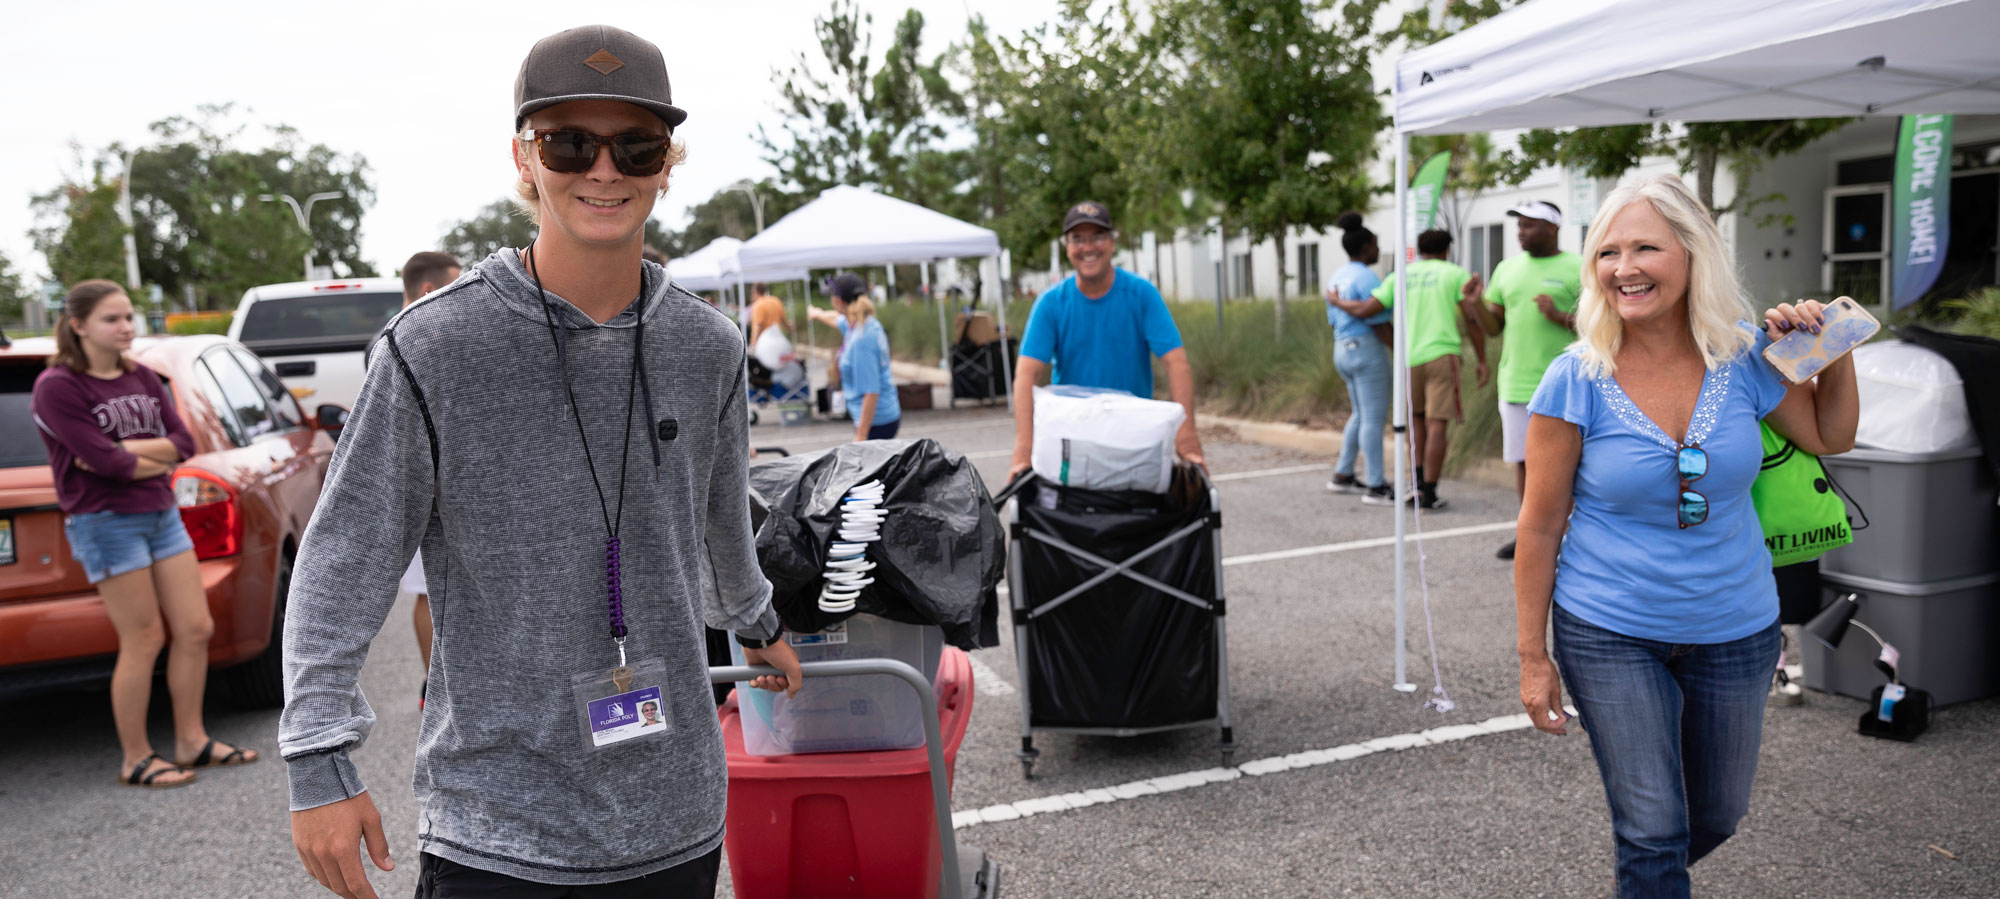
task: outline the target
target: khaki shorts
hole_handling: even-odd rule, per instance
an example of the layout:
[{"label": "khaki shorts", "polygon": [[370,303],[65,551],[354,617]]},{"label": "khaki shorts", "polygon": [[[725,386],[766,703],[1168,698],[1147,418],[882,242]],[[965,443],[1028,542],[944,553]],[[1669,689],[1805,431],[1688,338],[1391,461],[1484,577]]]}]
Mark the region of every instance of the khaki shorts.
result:
[{"label": "khaki shorts", "polygon": [[1451,353],[1410,369],[1410,413],[1414,416],[1457,422],[1464,421],[1459,396],[1460,358]]}]

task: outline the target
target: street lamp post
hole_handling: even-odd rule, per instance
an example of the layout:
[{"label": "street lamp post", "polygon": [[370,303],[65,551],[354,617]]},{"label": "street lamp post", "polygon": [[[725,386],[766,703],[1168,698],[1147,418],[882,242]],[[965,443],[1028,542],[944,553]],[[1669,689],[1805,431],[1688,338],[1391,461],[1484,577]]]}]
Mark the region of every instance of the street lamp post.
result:
[{"label": "street lamp post", "polygon": [[265,202],[282,201],[291,208],[300,227],[307,234],[309,245],[304,258],[304,271],[303,280],[313,280],[313,266],[314,248],[309,223],[310,212],[314,204],[322,200],[343,198],[345,192],[334,191],[314,193],[308,196],[303,206],[290,195],[262,194],[258,199]]},{"label": "street lamp post", "polygon": [[749,197],[752,205],[757,233],[761,233],[763,226],[763,219],[761,197],[755,190],[755,184],[747,179],[742,179],[729,185],[727,189],[738,191]]}]

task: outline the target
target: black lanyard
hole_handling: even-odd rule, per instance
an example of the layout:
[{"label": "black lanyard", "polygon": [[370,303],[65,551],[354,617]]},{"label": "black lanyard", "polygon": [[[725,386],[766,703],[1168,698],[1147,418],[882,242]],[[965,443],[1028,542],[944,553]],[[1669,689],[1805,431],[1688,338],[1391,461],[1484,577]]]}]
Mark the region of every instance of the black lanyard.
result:
[{"label": "black lanyard", "polygon": [[623,614],[619,532],[622,526],[622,511],[629,461],[629,432],[641,375],[641,344],[644,338],[644,314],[640,315],[636,328],[631,373],[629,378],[624,448],[621,459],[615,515],[605,497],[567,369],[565,348],[551,311],[551,304],[540,281],[531,244],[525,253],[528,270],[536,284],[557,356],[559,371],[576,425],[603,517],[606,534],[605,551],[607,601],[611,634],[618,645],[623,666],[623,641],[627,633]]}]

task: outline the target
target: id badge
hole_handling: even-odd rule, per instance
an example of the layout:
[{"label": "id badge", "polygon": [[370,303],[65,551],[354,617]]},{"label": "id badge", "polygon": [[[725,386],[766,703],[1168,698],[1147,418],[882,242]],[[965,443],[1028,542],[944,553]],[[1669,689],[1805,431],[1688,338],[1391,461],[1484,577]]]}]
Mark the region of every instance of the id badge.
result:
[{"label": "id badge", "polygon": [[638,660],[630,666],[602,669],[573,676],[572,681],[577,719],[585,747],[595,749],[630,740],[660,738],[672,730],[670,708],[661,685],[665,682],[664,659],[654,657]]}]

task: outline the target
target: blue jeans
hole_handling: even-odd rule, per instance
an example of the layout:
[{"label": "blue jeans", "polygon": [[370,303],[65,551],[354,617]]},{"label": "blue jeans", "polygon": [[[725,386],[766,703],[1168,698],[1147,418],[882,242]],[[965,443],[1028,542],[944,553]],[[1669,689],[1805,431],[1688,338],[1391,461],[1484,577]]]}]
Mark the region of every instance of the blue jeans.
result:
[{"label": "blue jeans", "polygon": [[119,513],[107,510],[68,516],[65,521],[65,533],[72,555],[83,568],[90,583],[95,584],[106,579],[150,567],[153,563],[193,550],[194,546],[177,508],[157,512]]},{"label": "blue jeans", "polygon": [[1342,450],[1336,466],[1336,473],[1351,476],[1354,472],[1357,447],[1366,464],[1365,486],[1386,485],[1383,469],[1382,432],[1387,420],[1391,399],[1391,357],[1388,347],[1372,336],[1337,339],[1333,363],[1347,387],[1351,413],[1344,428]]},{"label": "blue jeans", "polygon": [[1555,660],[1586,732],[1608,796],[1616,847],[1618,897],[1689,897],[1691,889],[1687,868],[1730,838],[1746,811],[1757,764],[1766,697],[1781,641],[1778,621],[1752,636],[1721,644],[1674,644],[1621,635],[1585,622],[1558,605],[1552,610]]}]

